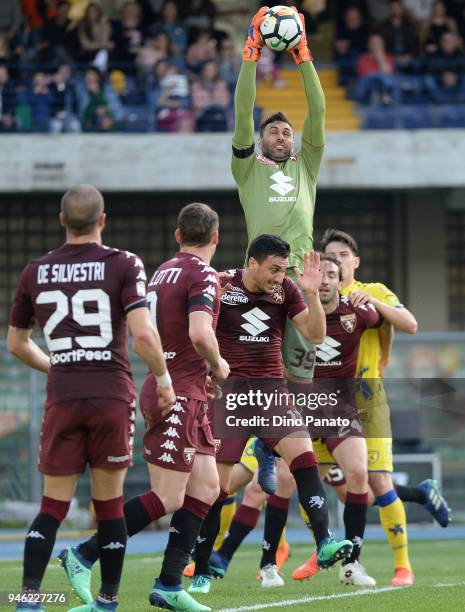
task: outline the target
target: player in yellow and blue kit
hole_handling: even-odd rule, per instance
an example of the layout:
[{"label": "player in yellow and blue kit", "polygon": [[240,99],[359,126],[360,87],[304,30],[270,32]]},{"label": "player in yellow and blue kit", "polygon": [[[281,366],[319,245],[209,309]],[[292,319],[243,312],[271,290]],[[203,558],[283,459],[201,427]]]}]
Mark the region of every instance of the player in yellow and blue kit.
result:
[{"label": "player in yellow and blue kit", "polygon": [[[360,390],[357,401],[367,443],[369,483],[379,507],[380,519],[395,557],[395,575],[391,582],[393,586],[414,585],[415,578],[409,561],[406,518],[405,511],[392,480],[392,438],[388,405],[382,382],[385,367],[388,365],[394,329],[413,335],[417,330],[417,323],[414,317],[400,302],[396,295],[382,283],[363,283],[354,279],[355,270],[359,267],[358,246],[352,236],[341,231],[329,229],[324,233],[321,246],[323,253],[335,255],[340,262],[344,276],[342,294],[348,296],[355,305],[368,302],[372,303],[384,318],[385,322],[380,328],[365,331],[362,337],[357,366],[357,377],[360,381]],[[422,482],[419,487],[412,487],[417,498],[408,499],[408,495],[402,497],[407,501],[422,501],[424,506],[444,528],[449,523],[449,510],[435,482],[430,480]]]}]

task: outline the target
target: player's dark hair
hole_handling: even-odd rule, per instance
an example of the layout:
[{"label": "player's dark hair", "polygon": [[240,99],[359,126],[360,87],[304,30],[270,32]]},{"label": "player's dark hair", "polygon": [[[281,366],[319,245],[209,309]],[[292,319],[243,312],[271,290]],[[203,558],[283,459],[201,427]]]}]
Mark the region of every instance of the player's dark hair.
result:
[{"label": "player's dark hair", "polygon": [[321,253],[320,256],[320,262],[324,261],[328,261],[336,265],[338,269],[339,273],[339,281],[343,282],[343,273],[340,261],[334,256],[334,255]]},{"label": "player's dark hair", "polygon": [[254,239],[249,246],[247,254],[247,261],[252,257],[261,264],[268,256],[277,256],[285,258],[289,257],[290,251],[290,245],[276,236],[267,234],[263,234]]},{"label": "player's dark hair", "polygon": [[96,188],[91,185],[82,184],[74,187],[68,190],[61,199],[61,210],[65,227],[75,236],[79,236],[87,234],[91,232],[97,223],[100,216],[104,210],[104,201],[102,195]]},{"label": "player's dark hair", "polygon": [[329,228],[331,229],[326,229],[321,240],[320,247],[322,252],[324,252],[328,244],[332,242],[341,242],[347,245],[355,256],[358,256],[358,245],[354,238],[349,234],[343,231],[335,229]]},{"label": "player's dark hair", "polygon": [[180,234],[180,242],[182,246],[205,246],[209,244],[215,231],[218,229],[219,223],[218,214],[206,204],[200,203],[192,203],[182,208],[178,216],[178,227]]},{"label": "player's dark hair", "polygon": [[262,136],[266,126],[272,123],[280,121],[280,122],[284,122],[287,123],[292,129],[292,125],[285,115],[281,112],[277,112],[269,116],[264,120],[260,126],[260,136]]}]

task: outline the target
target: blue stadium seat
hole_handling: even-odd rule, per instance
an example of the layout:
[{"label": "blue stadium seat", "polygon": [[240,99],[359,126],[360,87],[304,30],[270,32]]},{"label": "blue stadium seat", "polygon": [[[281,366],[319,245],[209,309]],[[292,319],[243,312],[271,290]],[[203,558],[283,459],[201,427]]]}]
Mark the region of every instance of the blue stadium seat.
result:
[{"label": "blue stadium seat", "polygon": [[369,107],[366,111],[365,119],[363,125],[364,129],[369,129],[373,130],[380,129],[394,129],[396,126],[395,122],[396,116],[395,109],[388,107]]},{"label": "blue stadium seat", "polygon": [[465,108],[461,105],[445,105],[441,106],[438,106],[436,112],[436,121],[437,127],[444,128],[450,128],[465,127]]},{"label": "blue stadium seat", "polygon": [[397,77],[397,82],[399,90],[399,99],[402,104],[425,105],[428,103],[428,98],[425,90],[423,78],[420,76],[412,75],[401,75]]},{"label": "blue stadium seat", "polygon": [[122,128],[124,132],[133,133],[144,133],[149,131],[148,116],[148,111],[146,105],[127,105],[125,108],[125,116],[122,123]]},{"label": "blue stadium seat", "polygon": [[405,129],[422,129],[434,127],[434,119],[430,109],[428,106],[420,105],[407,105],[400,108],[401,122],[401,126]]}]

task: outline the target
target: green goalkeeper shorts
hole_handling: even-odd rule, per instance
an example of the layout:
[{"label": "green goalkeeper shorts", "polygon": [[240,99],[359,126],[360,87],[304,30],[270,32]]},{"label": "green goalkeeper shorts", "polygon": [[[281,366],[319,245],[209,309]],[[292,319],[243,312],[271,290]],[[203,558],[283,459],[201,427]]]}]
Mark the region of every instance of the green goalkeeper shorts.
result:
[{"label": "green goalkeeper shorts", "polygon": [[[294,327],[290,319],[287,319],[284,337],[282,347],[282,358],[287,372],[296,377],[312,379],[313,375],[315,359],[315,346],[306,340]],[[288,276],[295,281],[295,277],[293,273],[288,273]]]},{"label": "green goalkeeper shorts", "polygon": [[291,374],[296,377],[312,379],[315,359],[315,346],[307,341],[294,327],[288,318],[286,325],[282,348],[282,357],[287,373]]}]

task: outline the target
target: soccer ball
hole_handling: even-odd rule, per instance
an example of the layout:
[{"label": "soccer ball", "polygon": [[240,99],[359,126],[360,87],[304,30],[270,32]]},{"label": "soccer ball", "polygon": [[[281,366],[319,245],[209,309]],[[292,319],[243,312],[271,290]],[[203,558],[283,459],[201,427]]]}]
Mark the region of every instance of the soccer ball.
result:
[{"label": "soccer ball", "polygon": [[265,18],[260,27],[260,31],[263,39],[267,47],[273,51],[281,51],[293,48],[300,40],[302,33],[302,28],[300,19],[297,13],[289,7],[278,5],[269,9],[265,16]]}]

